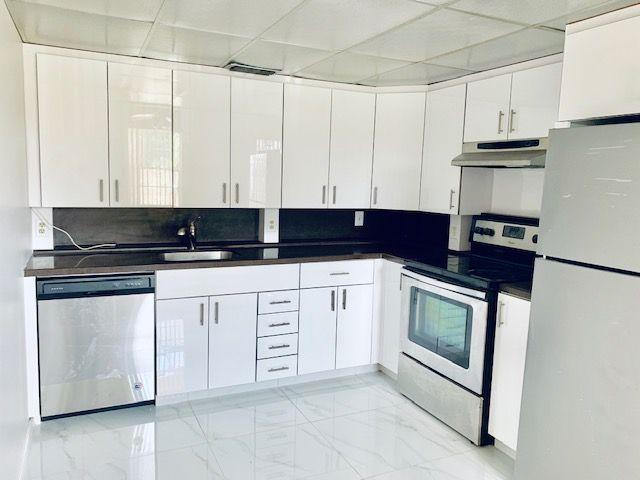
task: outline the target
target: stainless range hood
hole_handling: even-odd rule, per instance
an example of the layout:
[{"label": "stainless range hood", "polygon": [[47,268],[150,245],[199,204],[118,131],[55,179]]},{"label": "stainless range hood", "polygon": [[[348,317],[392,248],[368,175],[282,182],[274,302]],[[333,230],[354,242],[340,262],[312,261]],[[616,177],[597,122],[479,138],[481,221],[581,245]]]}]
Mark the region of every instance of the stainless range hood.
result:
[{"label": "stainless range hood", "polygon": [[548,141],[548,137],[534,139],[492,142],[475,142],[463,144],[463,152],[452,160],[452,166],[471,167],[498,167],[521,168],[539,168],[544,167]]}]

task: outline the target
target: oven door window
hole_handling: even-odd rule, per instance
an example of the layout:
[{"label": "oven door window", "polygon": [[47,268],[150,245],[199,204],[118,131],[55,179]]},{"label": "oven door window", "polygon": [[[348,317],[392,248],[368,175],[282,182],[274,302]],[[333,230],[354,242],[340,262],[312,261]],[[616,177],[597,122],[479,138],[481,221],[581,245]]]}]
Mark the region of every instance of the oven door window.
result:
[{"label": "oven door window", "polygon": [[471,306],[415,287],[411,288],[411,301],[408,336],[410,341],[427,349],[463,368],[468,369],[470,358],[470,345],[473,311]]}]

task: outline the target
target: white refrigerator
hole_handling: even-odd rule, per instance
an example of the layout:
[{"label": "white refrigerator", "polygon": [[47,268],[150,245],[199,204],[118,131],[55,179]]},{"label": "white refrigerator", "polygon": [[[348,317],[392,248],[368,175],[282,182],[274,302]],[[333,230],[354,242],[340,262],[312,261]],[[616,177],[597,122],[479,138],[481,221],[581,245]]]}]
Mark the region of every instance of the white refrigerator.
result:
[{"label": "white refrigerator", "polygon": [[550,147],[547,155],[538,253],[544,256],[536,261],[515,474],[515,480],[566,480],[640,479],[640,122],[553,130],[550,135]]}]

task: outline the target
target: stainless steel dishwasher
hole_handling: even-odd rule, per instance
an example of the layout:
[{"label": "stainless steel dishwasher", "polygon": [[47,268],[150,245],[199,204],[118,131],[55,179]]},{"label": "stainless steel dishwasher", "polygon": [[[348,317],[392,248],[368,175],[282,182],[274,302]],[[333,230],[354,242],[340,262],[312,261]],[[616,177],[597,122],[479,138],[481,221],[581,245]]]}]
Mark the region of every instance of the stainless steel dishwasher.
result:
[{"label": "stainless steel dishwasher", "polygon": [[153,275],[82,277],[37,280],[39,360],[41,411],[42,419],[83,412],[130,405],[152,401],[155,394],[155,370],[154,299],[155,279]]}]

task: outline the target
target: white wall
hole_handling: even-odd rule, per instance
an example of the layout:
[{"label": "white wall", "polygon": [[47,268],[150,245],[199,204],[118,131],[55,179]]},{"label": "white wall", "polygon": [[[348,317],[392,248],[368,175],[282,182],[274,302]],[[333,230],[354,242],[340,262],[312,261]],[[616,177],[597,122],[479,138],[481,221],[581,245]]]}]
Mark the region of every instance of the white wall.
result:
[{"label": "white wall", "polygon": [[504,168],[494,170],[493,186],[491,208],[491,213],[526,216],[533,217],[539,217],[541,207],[544,177],[544,169],[526,169],[518,168],[512,169]]},{"label": "white wall", "polygon": [[26,387],[22,273],[30,248],[30,216],[27,206],[27,187],[26,170],[22,52],[21,42],[4,2],[0,2],[0,63],[2,67],[0,74],[0,172],[0,224],[2,231],[0,238],[0,468],[2,479],[12,480],[18,478],[28,429],[26,406]]}]

